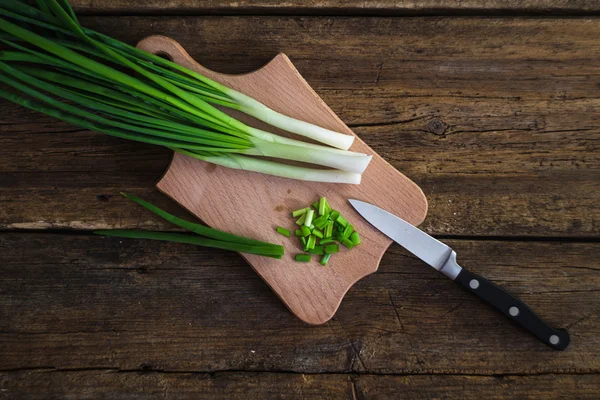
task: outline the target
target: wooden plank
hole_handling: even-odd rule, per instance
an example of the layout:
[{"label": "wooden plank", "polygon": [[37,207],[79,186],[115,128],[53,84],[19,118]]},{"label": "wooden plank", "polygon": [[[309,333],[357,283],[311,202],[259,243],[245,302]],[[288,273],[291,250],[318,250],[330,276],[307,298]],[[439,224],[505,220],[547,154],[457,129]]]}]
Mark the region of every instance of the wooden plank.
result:
[{"label": "wooden plank", "polygon": [[23,372],[0,373],[0,385],[3,395],[12,398],[43,399],[52,398],[102,398],[134,400],[151,398],[180,399],[305,399],[309,398],[328,399],[396,399],[400,398],[423,399],[451,399],[478,400],[482,398],[493,400],[502,400],[507,398],[530,399],[555,399],[576,398],[582,400],[596,400],[599,394],[600,374],[583,375],[501,376],[432,376],[348,375],[269,373],[219,373],[213,374],[145,372],[108,370],[88,371],[65,371],[39,370]]},{"label": "wooden plank", "polygon": [[0,370],[37,368],[190,371],[286,371],[304,373],[453,374],[460,375],[598,373],[600,352],[600,276],[596,260],[600,250],[599,243],[581,243],[448,240],[448,244],[458,251],[460,264],[498,283],[525,301],[551,325],[568,328],[573,342],[565,352],[554,351],[510,322],[436,271],[422,264],[394,244],[386,254],[378,272],[358,282],[348,293],[334,319],[322,326],[307,326],[294,317],[237,254],[176,244],[80,235],[22,233],[0,235]]},{"label": "wooden plank", "polygon": [[103,398],[117,400],[129,400],[154,398],[169,399],[222,399],[227,400],[266,399],[305,399],[309,398],[336,399],[346,399],[351,398],[353,384],[349,377],[341,375],[321,375],[254,373],[228,373],[208,374],[186,373],[156,373],[149,371],[139,371],[126,372],[106,370],[100,371],[55,372],[42,370],[16,373],[0,373],[0,393],[8,398],[46,399],[50,398],[73,399],[92,399]]},{"label": "wooden plank", "polygon": [[[600,73],[599,21],[595,19],[361,18],[289,18],[285,17],[167,18],[88,17],[83,23],[131,43],[155,32],[170,35],[182,43],[196,59],[212,69],[232,73],[255,70],[280,51],[287,53],[307,80],[341,118],[375,150],[423,188],[430,202],[429,216],[423,227],[434,234],[597,237],[600,230],[600,194],[598,190],[600,133],[596,111],[600,104],[593,88]],[[165,224],[116,196],[105,202],[103,195],[115,195],[122,190],[135,192],[173,210],[175,206],[151,189],[169,164],[168,151],[91,134],[3,103],[0,110],[2,117],[0,144],[0,229],[128,227],[167,228]]]},{"label": "wooden plank", "polygon": [[235,14],[334,14],[340,15],[357,14],[380,15],[416,15],[469,13],[470,14],[530,13],[541,14],[574,14],[591,13],[599,11],[600,7],[597,3],[584,0],[527,0],[518,2],[497,0],[378,0],[359,1],[355,0],[312,0],[299,2],[266,0],[243,0],[239,1],[229,0],[171,0],[167,1],[157,0],[70,0],[77,12],[90,13],[139,13],[156,14],[160,13]]}]

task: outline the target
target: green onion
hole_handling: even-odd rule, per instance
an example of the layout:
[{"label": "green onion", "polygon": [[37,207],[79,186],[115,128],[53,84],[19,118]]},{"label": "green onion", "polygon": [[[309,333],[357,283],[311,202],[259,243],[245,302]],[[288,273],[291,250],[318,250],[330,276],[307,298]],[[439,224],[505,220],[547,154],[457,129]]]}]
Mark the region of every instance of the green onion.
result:
[{"label": "green onion", "polygon": [[322,246],[318,245],[316,245],[313,249],[309,249],[309,253],[311,254],[322,255],[324,254],[324,250]]},{"label": "green onion", "polygon": [[288,237],[290,237],[291,233],[290,230],[281,227],[277,227],[276,231],[282,235]]},{"label": "green onion", "polygon": [[345,227],[341,236],[342,240],[344,239],[348,239],[353,231],[353,227],[352,225],[348,223]]},{"label": "green onion", "polygon": [[313,221],[313,223],[317,228],[322,229],[323,229],[328,222],[328,220],[327,216],[324,215],[317,218]]},{"label": "green onion", "polygon": [[201,224],[189,222],[173,215],[136,196],[122,192],[121,193],[123,196],[143,207],[169,222],[196,234],[204,236],[218,240],[251,245],[268,245],[282,247],[278,245],[274,245],[269,243],[243,237],[207,227]]},{"label": "green onion", "polygon": [[309,209],[308,207],[300,209],[299,209],[292,212],[292,217],[298,217],[306,213]]},{"label": "green onion", "polygon": [[333,233],[333,225],[334,225],[333,221],[329,221],[326,226],[325,228],[324,237],[327,238],[331,238]]},{"label": "green onion", "polygon": [[361,243],[360,237],[358,233],[358,232],[355,231],[351,234],[350,239],[355,247],[356,246]]},{"label": "green onion", "polygon": [[301,236],[304,237],[308,237],[311,233],[311,229],[308,227],[304,225],[301,228]]},{"label": "green onion", "polygon": [[314,235],[310,235],[307,240],[306,247],[306,249],[310,250],[315,248],[316,242],[316,238]]},{"label": "green onion", "polygon": [[335,253],[339,252],[339,245],[337,244],[327,244],[324,249],[325,253]]},{"label": "green onion", "polygon": [[334,243],[337,242],[333,239],[321,239],[319,243],[323,245]]},{"label": "green onion", "polygon": [[299,253],[301,254],[296,254],[295,259],[296,261],[301,262],[310,262],[311,258],[310,254],[305,254]]},{"label": "green onion", "polygon": [[304,223],[306,219],[306,213],[305,213],[301,215],[299,219],[295,222],[296,224],[302,226]]},{"label": "green onion", "polygon": [[304,224],[305,226],[309,226],[313,223],[312,222],[314,215],[314,210],[310,209],[306,212],[305,217]]},{"label": "green onion", "polygon": [[318,212],[321,216],[325,214],[326,210],[326,206],[327,202],[325,197],[321,197],[319,201],[318,208]]},{"label": "green onion", "polygon": [[351,249],[354,245],[352,241],[348,239],[343,238],[341,241],[342,244],[348,248]]},{"label": "green onion", "polygon": [[92,233],[105,236],[126,238],[147,239],[193,244],[201,246],[235,251],[243,253],[255,254],[275,258],[282,258],[283,252],[270,246],[251,245],[221,241],[192,235],[135,230],[97,230]]},{"label": "green onion", "polygon": [[[328,262],[331,254],[339,252],[339,244],[351,249],[360,243],[360,236],[354,229],[353,225],[340,215],[339,211],[332,210],[325,197],[321,197],[317,202],[313,203],[310,207],[303,208],[292,212],[293,217],[300,215],[300,219],[295,223],[302,224],[300,229],[295,230],[295,235],[299,237],[302,243],[302,249],[310,254],[322,255],[321,264],[325,266]],[[314,218],[315,214],[319,216]]]},{"label": "green onion", "polygon": [[326,254],[324,254],[320,261],[320,264],[324,266],[326,266],[330,259],[332,254],[328,253]]},{"label": "green onion", "polygon": [[336,219],[335,221],[340,225],[344,227],[348,224],[347,220],[345,220],[340,214]]},{"label": "green onion", "polygon": [[[0,52],[3,82],[15,91],[0,90],[0,97],[34,110],[82,127],[126,139],[164,146],[185,155],[225,167],[302,180],[357,184],[372,157],[364,154],[347,151],[355,137],[325,129],[281,114],[247,96],[177,64],[81,26],[67,0],[36,0],[37,8],[20,0],[0,1],[0,30],[5,43],[18,51]],[[271,125],[325,144],[319,145],[279,136],[247,125],[214,107],[221,106],[246,113]],[[293,165],[268,160],[263,157],[295,161],[329,167],[334,169],[319,169]],[[319,208],[319,215],[327,212],[328,204]],[[33,32],[32,27],[44,33]],[[294,217],[303,214],[292,212]]]},{"label": "green onion", "polygon": [[260,255],[277,258],[281,258],[284,254],[284,250],[283,246],[273,244],[239,236],[207,227],[203,225],[190,222],[174,216],[159,208],[133,195],[122,193],[123,196],[147,209],[162,218],[195,234],[191,235],[147,231],[129,230],[101,230],[93,232],[98,235],[132,238],[141,238],[186,243],[240,252]]}]

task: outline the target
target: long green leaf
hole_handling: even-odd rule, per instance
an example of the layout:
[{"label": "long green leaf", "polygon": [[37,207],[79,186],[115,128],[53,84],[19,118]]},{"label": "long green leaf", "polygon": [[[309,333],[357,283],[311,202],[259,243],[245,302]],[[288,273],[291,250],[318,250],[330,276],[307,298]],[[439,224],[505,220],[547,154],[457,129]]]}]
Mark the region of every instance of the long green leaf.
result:
[{"label": "long green leaf", "polygon": [[120,193],[130,200],[142,206],[157,215],[166,220],[191,232],[218,240],[251,245],[280,246],[265,242],[247,238],[207,227],[205,225],[194,223],[184,220],[169,213],[136,196],[125,193]]},{"label": "long green leaf", "polygon": [[[245,149],[251,146],[237,145],[209,139],[197,136],[193,136],[170,133],[162,130],[141,127],[130,123],[124,123],[112,120],[57,100],[14,80],[7,79],[0,74],[0,81],[19,90],[24,93],[36,99],[44,102],[63,111],[106,125],[121,129],[137,132],[142,134],[160,137],[195,144],[199,144],[209,146],[215,146],[217,151],[231,151]],[[54,86],[46,84],[42,81],[20,72],[4,63],[0,62],[0,70],[13,76],[22,81],[46,91],[70,100],[81,102],[76,95],[64,91]],[[94,105],[99,109],[106,107],[99,105]],[[93,102],[84,101],[82,105],[89,103]]]},{"label": "long green leaf", "polygon": [[[180,141],[145,135],[108,126],[76,116],[52,106],[48,106],[25,97],[5,90],[0,87],[0,97],[13,102],[27,108],[56,118],[63,121],[94,131],[103,133],[124,139],[162,146],[169,148],[178,148],[205,151],[214,151],[213,147],[200,146]],[[2,75],[0,75],[0,80],[2,80]]]},{"label": "long green leaf", "polygon": [[65,60],[108,78],[113,79],[120,83],[133,88],[139,91],[172,104],[190,113],[203,116],[203,118],[210,118],[211,116],[188,103],[161,91],[150,85],[117,70],[90,59],[54,42],[0,18],[0,30],[7,32],[43,49]]},{"label": "long green leaf", "polygon": [[[126,122],[133,120],[137,121],[136,123],[144,126],[196,137],[213,140],[215,145],[231,148],[237,148],[242,149],[252,147],[252,143],[248,140],[221,134],[203,129],[182,124],[175,121],[166,120],[121,109],[105,102],[98,101],[92,96],[83,96],[76,92],[63,89],[59,86],[53,85],[47,81],[65,84],[71,86],[76,82],[63,75],[55,72],[38,70],[31,68],[21,67],[18,71],[0,63],[0,70],[5,69],[12,75],[29,84],[33,84],[39,88],[83,106],[109,114],[113,117],[118,118]],[[94,93],[95,85],[88,92]],[[42,78],[44,82],[38,80],[31,77]],[[84,84],[79,87],[89,86]],[[101,90],[96,93],[103,93]]]},{"label": "long green leaf", "polygon": [[235,243],[205,238],[194,235],[136,230],[99,230],[93,232],[99,235],[123,238],[148,239],[191,244],[214,248],[264,256],[280,259],[283,254],[283,246],[279,249],[272,246],[263,246]]}]

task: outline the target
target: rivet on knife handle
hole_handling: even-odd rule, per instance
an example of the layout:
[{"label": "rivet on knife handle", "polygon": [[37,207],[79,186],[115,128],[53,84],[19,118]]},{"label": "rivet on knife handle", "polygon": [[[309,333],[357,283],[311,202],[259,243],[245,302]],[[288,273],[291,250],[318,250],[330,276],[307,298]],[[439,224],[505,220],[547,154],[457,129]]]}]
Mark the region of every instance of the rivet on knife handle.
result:
[{"label": "rivet on knife handle", "polygon": [[501,288],[478,275],[462,268],[455,281],[468,290],[495,307],[509,318],[528,330],[542,341],[557,350],[565,350],[571,341],[567,330],[561,329],[555,329],[551,327],[538,316],[524,303]]}]

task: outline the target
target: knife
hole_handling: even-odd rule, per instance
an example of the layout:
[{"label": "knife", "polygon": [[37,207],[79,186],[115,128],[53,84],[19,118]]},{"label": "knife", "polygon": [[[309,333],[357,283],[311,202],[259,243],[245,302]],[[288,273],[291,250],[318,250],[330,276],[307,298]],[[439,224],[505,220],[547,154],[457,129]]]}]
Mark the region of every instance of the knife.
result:
[{"label": "knife", "polygon": [[469,291],[496,308],[507,317],[530,332],[543,342],[557,350],[565,350],[571,341],[566,329],[555,329],[551,327],[538,316],[524,303],[498,286],[458,265],[456,261],[456,253],[450,247],[398,217],[380,208],[368,203],[352,199],[348,200],[359,214],[380,231],[413,254]]}]

